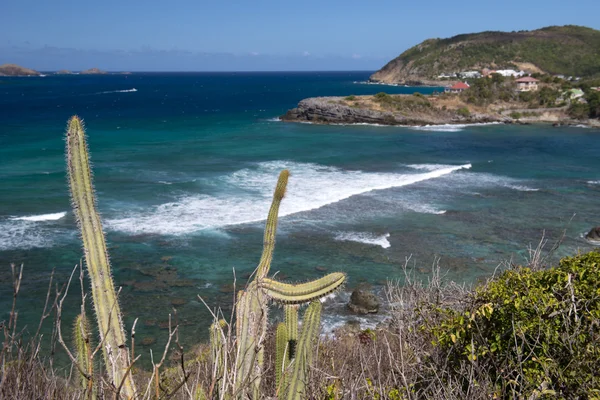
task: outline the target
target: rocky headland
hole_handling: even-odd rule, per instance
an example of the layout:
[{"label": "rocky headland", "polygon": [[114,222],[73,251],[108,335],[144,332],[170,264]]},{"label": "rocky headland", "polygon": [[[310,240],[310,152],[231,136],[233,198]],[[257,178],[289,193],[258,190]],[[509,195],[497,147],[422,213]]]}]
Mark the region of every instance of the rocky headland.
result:
[{"label": "rocky headland", "polygon": [[387,95],[379,99],[375,96],[322,97],[310,98],[300,101],[297,107],[288,111],[285,115],[281,116],[281,120],[293,122],[307,122],[323,124],[370,124],[415,126],[426,125],[478,123],[505,122],[512,122],[511,118],[504,115],[473,111],[466,112],[460,107],[452,108],[434,107],[426,96],[402,95],[391,96]]},{"label": "rocky headland", "polygon": [[540,123],[549,123],[557,125],[569,125],[584,124],[599,127],[595,120],[583,121],[570,118],[564,107],[558,108],[527,109],[527,113],[515,113],[510,110],[525,108],[520,103],[498,103],[483,107],[466,103],[456,96],[441,95],[437,96],[411,95],[389,95],[381,93],[373,96],[322,97],[308,98],[299,102],[297,107],[290,110],[279,118],[283,121],[322,124],[368,124],[409,126],[490,123],[515,123],[519,124]]}]

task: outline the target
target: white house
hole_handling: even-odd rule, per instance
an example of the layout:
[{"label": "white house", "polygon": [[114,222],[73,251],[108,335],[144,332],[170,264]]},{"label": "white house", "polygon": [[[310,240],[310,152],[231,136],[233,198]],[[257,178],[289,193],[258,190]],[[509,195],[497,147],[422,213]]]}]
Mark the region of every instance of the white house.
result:
[{"label": "white house", "polygon": [[505,77],[511,77],[509,76],[516,77],[520,77],[526,74],[525,73],[524,71],[517,71],[510,69],[506,69],[508,70],[496,70],[495,73],[499,74]]},{"label": "white house", "polygon": [[534,78],[530,77],[523,77],[516,80],[517,86],[517,91],[521,92],[536,91],[538,90],[538,80]]}]

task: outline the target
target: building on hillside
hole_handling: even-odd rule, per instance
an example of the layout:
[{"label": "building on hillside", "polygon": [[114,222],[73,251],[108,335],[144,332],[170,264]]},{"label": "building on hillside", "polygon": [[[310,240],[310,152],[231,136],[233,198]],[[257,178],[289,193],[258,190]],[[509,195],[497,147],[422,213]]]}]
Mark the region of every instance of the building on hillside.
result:
[{"label": "building on hillside", "polygon": [[534,78],[530,77],[524,77],[520,78],[515,81],[517,85],[517,91],[522,92],[533,91],[537,91],[538,89],[538,80]]},{"label": "building on hillside", "polygon": [[592,90],[599,91],[600,91],[600,87],[591,87],[590,89]]},{"label": "building on hillside", "polygon": [[521,77],[526,74],[525,73],[524,71],[517,71],[510,69],[506,69],[508,70],[496,70],[495,73],[499,74],[505,77]]},{"label": "building on hillside", "polygon": [[563,93],[563,98],[573,100],[578,99],[584,96],[584,94],[583,90],[579,89],[569,89]]},{"label": "building on hillside", "polygon": [[460,77],[465,78],[479,78],[481,77],[481,73],[478,71],[465,71],[459,73]]},{"label": "building on hillside", "polygon": [[445,79],[456,78],[456,73],[449,74],[445,73],[443,73],[437,76],[438,79]]},{"label": "building on hillside", "polygon": [[470,87],[466,82],[459,82],[450,87],[446,87],[444,91],[446,93],[460,93],[462,92]]}]

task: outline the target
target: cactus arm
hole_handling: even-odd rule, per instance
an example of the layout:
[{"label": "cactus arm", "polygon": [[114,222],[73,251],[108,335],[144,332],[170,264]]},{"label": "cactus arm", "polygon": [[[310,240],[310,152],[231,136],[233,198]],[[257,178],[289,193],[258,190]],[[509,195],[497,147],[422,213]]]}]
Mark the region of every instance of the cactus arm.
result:
[{"label": "cactus arm", "polygon": [[129,366],[129,356],[121,320],[121,313],[111,275],[109,262],[104,235],[100,218],[96,208],[96,201],[93,189],[91,171],[84,130],[82,121],[75,115],[69,121],[67,131],[67,158],[69,179],[73,208],[78,221],[84,246],[85,259],[92,287],[92,294],[103,350],[105,362],[113,383],[118,388],[123,382],[122,391],[127,398],[134,398],[136,394],[136,388],[131,375],[127,373]]},{"label": "cactus arm", "polygon": [[308,307],[304,315],[302,330],[297,347],[297,354],[293,363],[291,373],[285,383],[287,390],[285,398],[288,400],[300,400],[305,399],[305,391],[308,368],[311,362],[314,349],[314,345],[317,340],[319,331],[322,305],[319,301],[313,301]]},{"label": "cactus arm", "polygon": [[258,267],[257,278],[259,280],[266,277],[269,271],[273,255],[275,244],[275,236],[277,228],[278,214],[281,202],[285,194],[289,176],[289,170],[282,170],[279,176],[276,188],[274,192],[272,203],[269,211],[265,228],[263,250]]},{"label": "cactus arm", "polygon": [[282,376],[287,368],[289,353],[288,339],[287,332],[287,328],[285,323],[279,323],[276,330],[276,350],[275,367],[276,387],[278,388],[280,384]]},{"label": "cactus arm", "polygon": [[316,280],[309,282],[298,284],[292,284],[282,283],[270,278],[264,278],[261,282],[261,287],[265,289],[267,296],[277,302],[285,304],[304,304],[323,297],[337,290],[344,282],[346,277],[344,273],[336,272]]},{"label": "cactus arm", "polygon": [[292,360],[295,356],[296,344],[298,336],[298,305],[284,305],[285,317],[285,322],[287,333],[287,337],[289,345],[288,356],[288,360]]}]

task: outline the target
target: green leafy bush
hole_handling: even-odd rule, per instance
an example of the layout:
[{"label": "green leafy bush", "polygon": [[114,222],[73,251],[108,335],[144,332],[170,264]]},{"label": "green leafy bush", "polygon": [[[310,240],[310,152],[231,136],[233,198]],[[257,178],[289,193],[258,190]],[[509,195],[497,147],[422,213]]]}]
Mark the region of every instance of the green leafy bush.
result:
[{"label": "green leafy bush", "polygon": [[352,101],[356,100],[356,96],[352,95],[348,95],[350,96],[347,96],[343,99],[348,101]]},{"label": "green leafy bush", "polygon": [[457,114],[463,117],[468,117],[470,116],[470,112],[468,108],[464,107],[457,109]]},{"label": "green leafy bush", "polygon": [[569,107],[567,111],[567,112],[572,118],[579,119],[585,119],[589,117],[590,113],[590,108],[588,104],[578,103],[572,103]]},{"label": "green leafy bush", "polygon": [[[459,364],[467,360],[479,370],[486,369],[501,394],[515,392],[528,395],[555,394],[562,398],[600,398],[600,376],[598,372],[600,353],[600,253],[592,252],[588,254],[561,259],[559,266],[538,272],[521,266],[510,270],[474,292],[471,306],[462,311],[441,308],[440,312],[444,317],[441,323],[429,329],[437,346],[455,366],[455,372],[460,375]],[[463,384],[469,385],[469,377],[463,376]]]},{"label": "green leafy bush", "polygon": [[510,117],[514,119],[520,119],[522,116],[523,115],[519,112],[514,111],[516,112],[511,112]]}]

